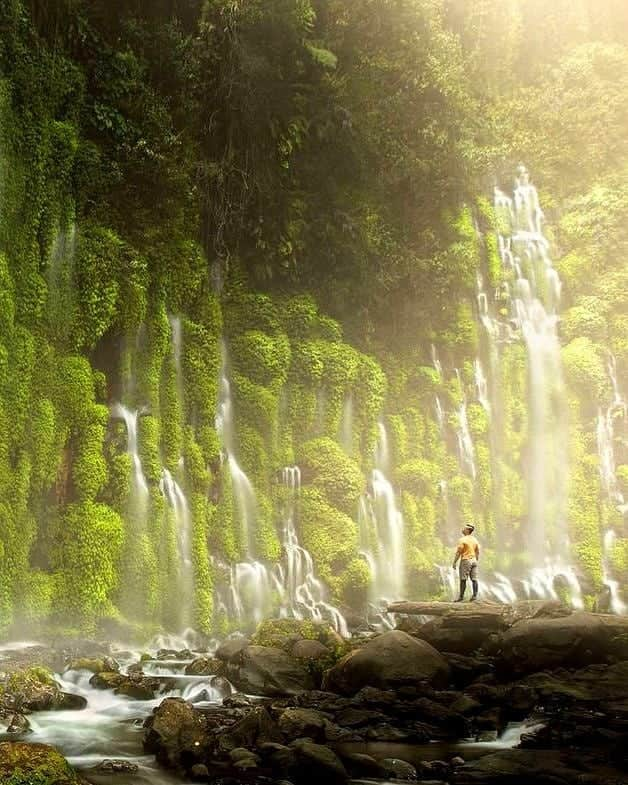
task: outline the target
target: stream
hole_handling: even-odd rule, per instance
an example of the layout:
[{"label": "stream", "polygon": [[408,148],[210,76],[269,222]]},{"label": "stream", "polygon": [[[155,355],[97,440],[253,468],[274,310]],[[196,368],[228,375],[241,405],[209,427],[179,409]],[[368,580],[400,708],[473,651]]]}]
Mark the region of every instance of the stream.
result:
[{"label": "stream", "polygon": [[[117,694],[112,690],[97,689],[89,684],[93,674],[86,670],[69,670],[54,676],[63,691],[84,697],[88,703],[85,709],[35,712],[28,716],[32,731],[22,737],[26,741],[48,744],[58,748],[71,764],[95,785],[179,785],[183,780],[158,767],[153,757],[143,754],[144,721],[166,697],[182,697],[201,709],[221,706],[223,696],[210,683],[213,676],[192,676],[184,673],[186,667],[197,656],[207,655],[207,651],[192,652],[194,656],[184,660],[157,659],[157,651],[164,648],[187,649],[185,639],[159,638],[143,650],[130,650],[122,646],[111,648],[122,674],[146,652],[155,658],[143,662],[144,674],[166,680],[163,692],[151,700],[140,700]],[[367,753],[378,759],[396,757],[416,765],[425,760],[447,759],[458,755],[469,761],[497,750],[515,746],[529,726],[511,725],[496,742],[438,742],[417,745],[394,743],[354,743],[339,745],[339,751]],[[105,760],[124,761],[138,766],[133,773],[110,773],[93,770]],[[37,644],[20,642],[0,646],[0,661],[12,657]],[[0,734],[0,740],[15,740],[20,737],[5,732]]]}]

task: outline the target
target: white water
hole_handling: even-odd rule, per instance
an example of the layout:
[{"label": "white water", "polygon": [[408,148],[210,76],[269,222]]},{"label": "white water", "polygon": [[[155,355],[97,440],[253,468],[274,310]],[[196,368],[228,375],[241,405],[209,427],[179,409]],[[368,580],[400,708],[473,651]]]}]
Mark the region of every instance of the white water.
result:
[{"label": "white water", "polygon": [[375,453],[375,467],[372,473],[369,493],[360,500],[358,515],[362,554],[371,570],[370,596],[370,604],[377,617],[381,618],[381,610],[389,602],[403,598],[405,585],[404,526],[403,516],[398,506],[395,492],[387,475],[391,465],[388,436],[385,426],[379,422],[379,436]]},{"label": "white water", "polygon": [[169,471],[164,467],[160,483],[160,490],[174,514],[177,534],[179,557],[179,581],[181,618],[183,627],[188,626],[191,620],[191,613],[194,600],[194,580],[192,556],[192,542],[191,538],[192,528],[191,516],[187,500],[180,486]]},{"label": "white water", "polygon": [[111,411],[112,417],[124,420],[127,432],[127,451],[131,458],[132,464],[132,485],[130,501],[132,515],[137,526],[141,529],[145,523],[148,510],[149,496],[149,488],[143,470],[138,448],[138,422],[140,414],[139,410],[130,410],[120,403],[115,403]]},{"label": "white water", "polygon": [[354,416],[354,408],[353,395],[350,393],[346,395],[344,402],[339,432],[339,441],[344,450],[348,455],[352,455],[354,447],[353,442],[354,432],[353,428]]},{"label": "white water", "polygon": [[242,547],[245,554],[249,558],[254,555],[251,539],[251,535],[254,530],[257,517],[257,503],[254,489],[249,478],[239,465],[234,452],[235,442],[235,426],[231,388],[228,376],[228,359],[226,345],[223,341],[221,349],[222,357],[219,385],[219,392],[218,409],[215,422],[216,429],[221,441],[231,479],[234,498],[240,525]]},{"label": "white water", "polygon": [[284,515],[282,547],[282,561],[268,566],[259,561],[241,562],[231,567],[227,599],[224,603],[224,610],[244,626],[277,616],[281,618],[307,619],[329,622],[342,637],[350,636],[343,614],[326,600],[326,589],[316,575],[312,556],[299,542],[295,521],[298,511],[298,501],[301,484],[300,467],[290,466],[281,470],[282,483],[288,492]]},{"label": "white water", "polygon": [[496,188],[495,207],[499,225],[511,225],[510,234],[498,234],[499,251],[503,268],[515,279],[508,302],[510,323],[525,342],[528,361],[528,452],[525,469],[527,486],[528,520],[525,529],[527,551],[535,563],[542,563],[549,556],[559,555],[566,560],[568,545],[565,519],[567,472],[567,454],[566,401],[557,328],[561,283],[549,256],[549,245],[543,234],[543,216],[537,193],[524,167],[520,167],[512,199]]},{"label": "white water", "polygon": [[[143,664],[146,675],[153,671],[166,678],[162,692],[151,700],[140,701],[114,694],[113,690],[98,690],[88,684],[93,675],[87,671],[67,671],[54,677],[64,692],[80,695],[88,701],[85,709],[33,713],[28,717],[33,731],[24,738],[30,742],[50,744],[58,748],[71,764],[87,775],[90,769],[105,759],[125,760],[138,765],[138,773],[113,776],[111,782],[127,785],[173,785],[181,780],[158,768],[151,756],[143,755],[144,720],[165,697],[180,697],[202,706],[222,703],[222,697],[232,689],[223,679],[221,690],[213,685],[211,676],[187,676],[182,672],[189,661],[168,662],[153,660]],[[119,655],[114,654],[124,673],[130,663],[139,660],[139,652],[131,653],[121,648]],[[15,652],[30,645],[17,643],[4,645],[3,652]],[[100,775],[93,782],[102,783],[109,782],[108,776]],[[157,650],[149,644],[144,650],[155,654]],[[5,738],[15,739],[13,734]]]},{"label": "white water", "polygon": [[477,472],[475,460],[475,451],[469,427],[467,413],[467,401],[459,371],[455,370],[461,392],[461,402],[457,412],[457,432],[456,432],[460,464],[463,471],[469,475],[474,482],[477,476]]}]

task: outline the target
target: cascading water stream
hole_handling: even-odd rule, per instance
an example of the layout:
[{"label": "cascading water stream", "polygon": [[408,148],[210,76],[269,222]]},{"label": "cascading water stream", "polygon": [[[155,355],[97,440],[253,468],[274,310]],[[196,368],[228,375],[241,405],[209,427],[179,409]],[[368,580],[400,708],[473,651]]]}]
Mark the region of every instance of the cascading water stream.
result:
[{"label": "cascading water stream", "polygon": [[120,419],[125,423],[127,434],[127,450],[132,462],[132,485],[130,499],[130,512],[136,525],[142,528],[146,521],[149,501],[149,488],[143,470],[138,447],[138,426],[140,414],[139,410],[132,411],[121,404],[116,402],[111,409],[112,417]]},{"label": "cascading water stream", "polygon": [[253,556],[253,549],[251,541],[251,535],[255,525],[257,514],[257,506],[255,492],[251,481],[239,465],[235,456],[234,447],[235,436],[233,407],[230,382],[228,378],[228,359],[226,345],[223,340],[221,347],[222,360],[220,374],[218,408],[215,423],[216,430],[221,440],[224,455],[226,459],[231,479],[234,498],[239,517],[242,546],[247,556]]},{"label": "cascading water stream", "polygon": [[387,474],[390,469],[390,458],[388,436],[385,426],[381,421],[378,425],[379,436],[375,452],[375,467],[372,473],[369,494],[361,499],[358,512],[360,534],[362,543],[362,553],[371,570],[370,603],[376,614],[381,616],[381,610],[388,602],[402,598],[405,586],[404,529],[403,516],[398,506],[395,493]]},{"label": "cascading water stream", "polygon": [[[526,548],[535,565],[543,565],[548,559],[567,561],[568,545],[565,515],[566,504],[567,464],[566,446],[568,442],[565,412],[566,402],[557,327],[561,285],[548,253],[549,245],[542,228],[544,219],[536,189],[531,183],[525,167],[520,167],[512,199],[497,188],[495,192],[495,208],[498,226],[503,229],[498,235],[498,245],[502,268],[515,279],[508,302],[510,323],[523,340],[527,349],[528,369],[528,453],[526,465],[528,512],[525,530]],[[492,328],[488,337],[502,332]]]}]

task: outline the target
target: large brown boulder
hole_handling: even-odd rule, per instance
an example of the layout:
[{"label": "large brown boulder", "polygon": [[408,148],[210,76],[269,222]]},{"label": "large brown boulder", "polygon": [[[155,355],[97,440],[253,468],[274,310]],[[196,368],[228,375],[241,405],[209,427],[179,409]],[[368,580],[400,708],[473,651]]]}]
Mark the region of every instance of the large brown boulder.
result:
[{"label": "large brown boulder", "polygon": [[571,785],[582,781],[583,770],[587,772],[586,785],[609,785],[614,782],[619,783],[623,780],[616,779],[617,772],[592,766],[590,761],[579,761],[575,753],[547,750],[525,750],[511,749],[484,756],[478,760],[456,769],[450,781],[455,785]]},{"label": "large brown boulder", "polygon": [[628,631],[628,618],[624,617],[580,612],[565,617],[553,618],[538,618],[521,621],[502,634],[494,644],[499,653],[499,666],[505,671],[515,674],[527,674],[560,667],[580,668],[590,664],[608,662],[613,656],[625,654]]},{"label": "large brown boulder", "polygon": [[239,690],[246,693],[271,697],[293,694],[314,688],[313,678],[305,666],[282,650],[277,648],[251,645],[241,650],[236,661],[229,661],[226,666],[225,675]]},{"label": "large brown boulder", "polygon": [[183,760],[188,768],[193,764],[203,762],[205,754],[209,751],[209,738],[204,717],[195,711],[189,703],[180,698],[166,698],[154,711],[153,715],[146,720],[147,731],[144,742],[146,752],[155,754],[158,761],[167,767],[174,768],[181,766]]},{"label": "large brown boulder", "polygon": [[353,695],[366,685],[386,690],[426,682],[439,686],[446,684],[449,676],[449,668],[444,658],[429,644],[398,630],[393,630],[373,638],[360,648],[347,655],[325,675],[324,689],[347,695]]},{"label": "large brown boulder", "polygon": [[49,783],[53,785],[81,785],[82,781],[58,751],[48,745],[17,742],[1,742],[0,747],[0,782],[15,785],[34,785],[34,783]]}]

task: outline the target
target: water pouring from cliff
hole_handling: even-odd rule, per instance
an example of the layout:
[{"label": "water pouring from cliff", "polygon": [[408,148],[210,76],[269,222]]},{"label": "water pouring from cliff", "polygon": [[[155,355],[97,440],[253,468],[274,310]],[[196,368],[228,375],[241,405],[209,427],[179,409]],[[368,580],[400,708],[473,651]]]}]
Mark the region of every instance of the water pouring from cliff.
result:
[{"label": "water pouring from cliff", "polygon": [[228,357],[226,345],[224,340],[221,345],[221,368],[220,373],[218,407],[215,423],[216,430],[220,437],[232,484],[234,498],[240,525],[241,540],[244,551],[247,556],[253,555],[252,536],[257,516],[257,505],[255,491],[249,478],[239,465],[235,455],[235,425],[231,387],[228,375]]}]

